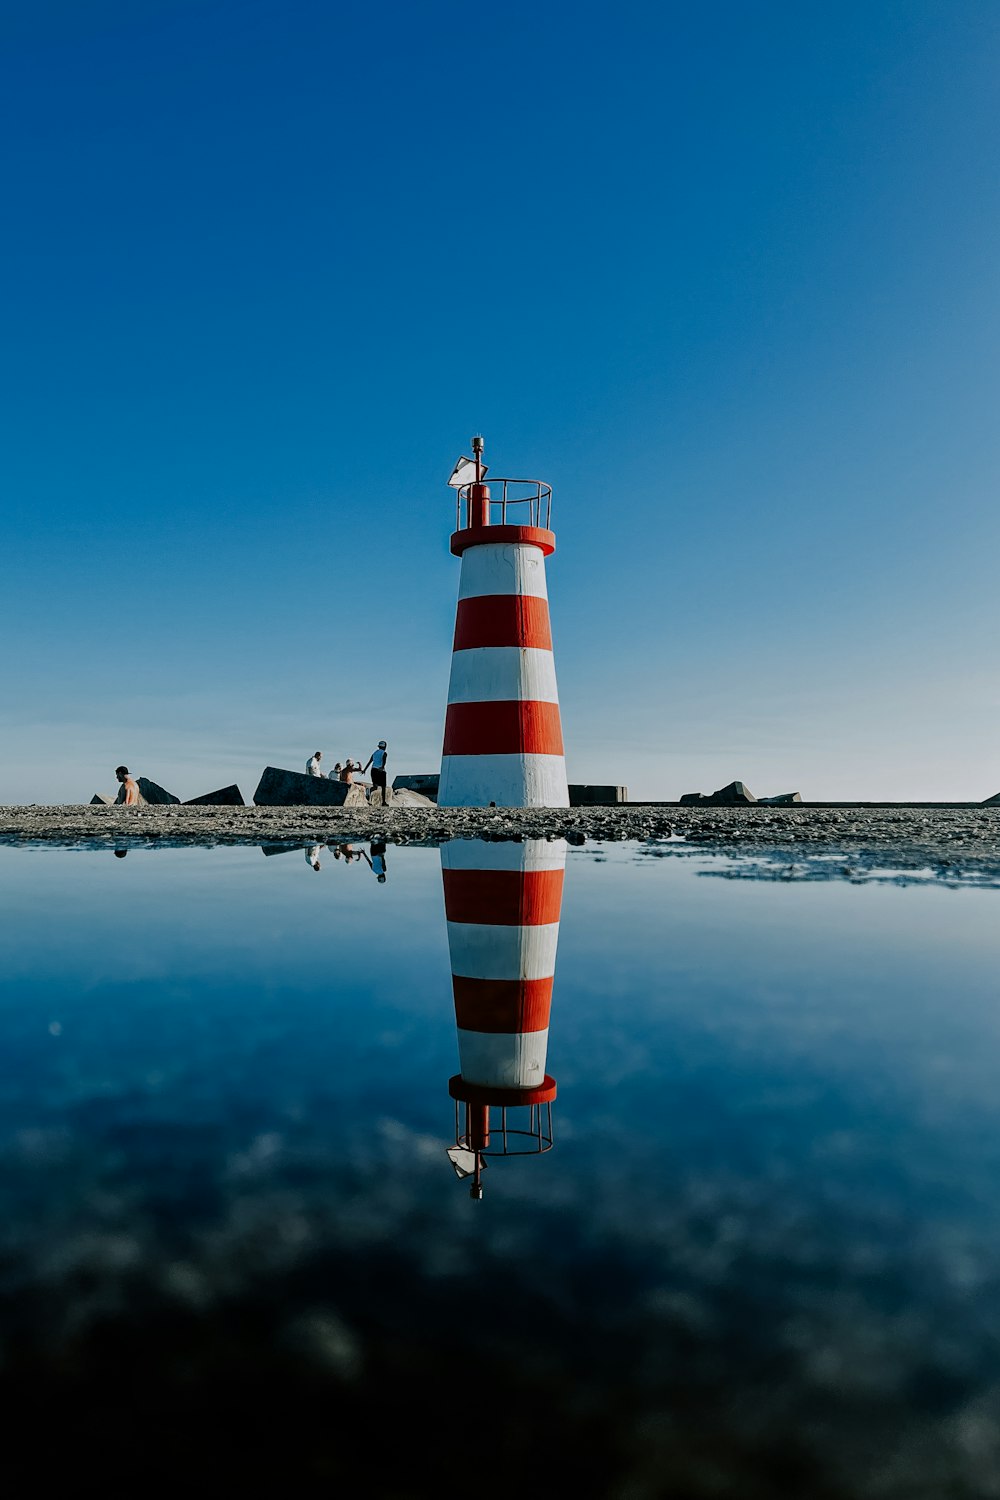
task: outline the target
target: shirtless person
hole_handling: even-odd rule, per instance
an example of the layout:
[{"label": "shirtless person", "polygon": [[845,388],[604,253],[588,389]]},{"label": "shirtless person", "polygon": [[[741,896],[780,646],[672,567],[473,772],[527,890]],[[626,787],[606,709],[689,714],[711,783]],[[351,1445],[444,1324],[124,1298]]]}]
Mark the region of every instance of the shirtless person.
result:
[{"label": "shirtless person", "polygon": [[119,802],[127,806],[139,805],[140,799],[140,793],[136,782],[131,777],[127,767],[119,766],[116,770],[115,774],[124,791],[124,796],[119,792]]},{"label": "shirtless person", "polygon": [[353,780],[353,773],[362,771],[360,760],[355,764],[349,756],[341,768],[340,775],[340,780],[345,783],[351,784]]}]

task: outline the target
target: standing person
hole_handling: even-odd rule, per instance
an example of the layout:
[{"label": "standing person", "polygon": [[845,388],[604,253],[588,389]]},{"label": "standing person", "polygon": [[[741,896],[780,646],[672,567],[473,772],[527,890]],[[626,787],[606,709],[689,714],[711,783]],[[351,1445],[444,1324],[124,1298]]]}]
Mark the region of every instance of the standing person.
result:
[{"label": "standing person", "polygon": [[372,790],[381,789],[383,806],[387,801],[387,746],[385,740],[379,740],[377,749],[372,753],[368,763],[362,768],[362,775],[371,765],[372,769]]},{"label": "standing person", "polygon": [[306,773],[311,776],[323,778],[325,775],[320,766],[320,762],[322,757],[322,752],[318,750],[306,761]]},{"label": "standing person", "polygon": [[116,777],[122,788],[118,800],[126,806],[134,806],[140,803],[140,793],[137,783],[130,775],[127,766],[118,766],[115,772]]}]

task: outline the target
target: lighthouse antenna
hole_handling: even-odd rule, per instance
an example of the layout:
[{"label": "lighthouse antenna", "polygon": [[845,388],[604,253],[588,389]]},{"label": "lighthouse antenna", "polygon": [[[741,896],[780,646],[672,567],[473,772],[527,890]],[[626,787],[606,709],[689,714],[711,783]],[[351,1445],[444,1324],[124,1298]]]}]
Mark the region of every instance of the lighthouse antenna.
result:
[{"label": "lighthouse antenna", "polygon": [[475,458],[476,468],[476,484],[482,483],[482,456],[484,449],[484,440],[482,434],[477,434],[472,437],[472,445]]}]

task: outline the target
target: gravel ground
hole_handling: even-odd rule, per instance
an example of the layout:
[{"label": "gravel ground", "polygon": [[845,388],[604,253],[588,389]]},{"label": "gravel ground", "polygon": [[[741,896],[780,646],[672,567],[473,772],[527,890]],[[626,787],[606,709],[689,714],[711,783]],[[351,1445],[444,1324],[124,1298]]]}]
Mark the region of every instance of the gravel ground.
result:
[{"label": "gravel ground", "polygon": [[674,853],[682,846],[662,843],[674,835],[705,852],[740,857],[719,873],[760,878],[930,878],[960,884],[1000,886],[1000,807],[797,807],[685,808],[673,806],[629,806],[564,809],[374,809],[142,806],[0,806],[0,844],[53,844],[97,848],[115,847],[297,843],[335,843],[383,839],[396,844],[440,842],[454,837],[544,838],[566,837],[572,842],[636,840],[652,846],[650,853]]}]

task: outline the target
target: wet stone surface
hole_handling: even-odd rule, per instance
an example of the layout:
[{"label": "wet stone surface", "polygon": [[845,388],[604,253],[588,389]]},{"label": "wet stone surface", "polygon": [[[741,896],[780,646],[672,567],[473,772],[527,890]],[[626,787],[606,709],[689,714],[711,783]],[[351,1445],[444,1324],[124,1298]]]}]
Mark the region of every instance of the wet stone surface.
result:
[{"label": "wet stone surface", "polygon": [[434,843],[453,838],[567,838],[570,842],[683,839],[706,852],[737,853],[756,862],[764,878],[864,878],[879,871],[985,885],[1000,884],[1000,807],[773,807],[691,808],[676,806],[632,806],[566,809],[409,809],[297,807],[288,808],[161,806],[157,807],[33,806],[0,807],[0,844],[49,843],[97,847],[166,844],[328,843],[381,838],[395,844]]}]

